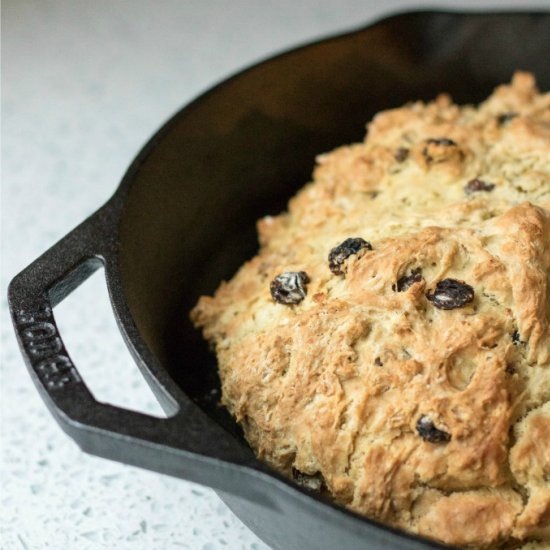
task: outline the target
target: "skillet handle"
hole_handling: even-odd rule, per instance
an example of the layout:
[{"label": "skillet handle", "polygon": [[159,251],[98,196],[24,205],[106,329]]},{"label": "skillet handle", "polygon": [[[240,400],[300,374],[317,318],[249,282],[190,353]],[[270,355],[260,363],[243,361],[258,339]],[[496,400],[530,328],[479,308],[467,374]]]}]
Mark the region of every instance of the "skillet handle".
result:
[{"label": "skillet handle", "polygon": [[[243,476],[242,466],[251,465],[257,470],[261,468],[249,448],[239,442],[209,418],[182,393],[172,400],[177,404],[177,412],[168,418],[158,418],[96,401],[79,374],[62,341],[52,310],[63,299],[102,265],[106,265],[107,277],[115,254],[109,210],[109,203],[52,247],[12,280],[8,291],[10,310],[21,350],[32,378],[48,408],[66,433],[86,452],[194,481],[235,494],[239,494],[255,500],[254,489],[250,484],[235,483],[233,476]],[[168,392],[158,382],[157,393]],[[150,384],[157,382],[151,377],[146,377]],[[265,504],[265,496],[257,495]]]}]

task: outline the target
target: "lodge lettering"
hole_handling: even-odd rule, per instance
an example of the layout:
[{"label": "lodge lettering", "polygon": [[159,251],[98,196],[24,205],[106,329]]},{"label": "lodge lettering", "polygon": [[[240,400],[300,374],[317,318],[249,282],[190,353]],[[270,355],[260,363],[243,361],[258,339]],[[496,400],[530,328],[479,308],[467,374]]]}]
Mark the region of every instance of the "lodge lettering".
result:
[{"label": "lodge lettering", "polygon": [[69,357],[62,352],[63,346],[57,332],[57,328],[52,318],[51,308],[46,307],[31,314],[21,310],[16,316],[16,322],[20,329],[20,335],[24,346],[31,360],[33,368],[45,385],[52,389],[60,389],[71,382],[79,382],[80,378]]},{"label": "lodge lettering", "polygon": [[67,384],[74,381],[79,381],[79,378],[69,358],[63,355],[55,355],[55,356],[42,360],[35,366],[35,370],[40,374],[42,378],[47,384],[51,388],[59,389],[63,387]]}]

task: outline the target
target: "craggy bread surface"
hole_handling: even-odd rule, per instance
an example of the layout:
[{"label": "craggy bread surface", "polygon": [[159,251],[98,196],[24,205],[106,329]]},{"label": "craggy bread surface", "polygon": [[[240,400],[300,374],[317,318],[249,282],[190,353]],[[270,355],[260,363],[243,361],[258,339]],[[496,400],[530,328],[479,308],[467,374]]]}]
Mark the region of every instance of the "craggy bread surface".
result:
[{"label": "craggy bread surface", "polygon": [[[550,544],[550,94],[539,94],[532,75],[517,72],[510,85],[500,86],[480,107],[454,105],[446,94],[427,104],[418,102],[378,114],[369,124],[365,142],[342,147],[318,157],[313,178],[289,203],[288,212],[258,221],[260,251],[211,297],[201,297],[191,316],[217,353],[223,392],[222,401],[242,427],[258,457],[310,487],[320,488],[352,510],[401,528],[458,546],[543,548]],[[304,295],[290,294],[295,303],[281,303],[272,291],[274,278],[286,272],[307,274],[298,280]],[[335,274],[329,267],[328,254],[347,239],[359,237],[369,244],[343,258]],[[449,279],[471,291],[461,303],[433,298],[449,299],[437,284]]]}]

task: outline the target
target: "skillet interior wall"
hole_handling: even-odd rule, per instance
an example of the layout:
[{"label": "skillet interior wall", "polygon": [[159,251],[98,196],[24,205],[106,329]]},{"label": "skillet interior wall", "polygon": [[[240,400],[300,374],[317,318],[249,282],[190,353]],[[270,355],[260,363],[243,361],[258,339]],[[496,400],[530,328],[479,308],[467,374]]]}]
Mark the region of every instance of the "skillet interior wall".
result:
[{"label": "skillet interior wall", "polygon": [[292,52],[255,68],[215,89],[179,114],[168,131],[142,163],[131,181],[120,227],[120,263],[123,287],[134,319],[143,339],[187,394],[197,401],[211,416],[237,434],[235,426],[210,391],[219,386],[214,356],[188,321],[188,313],[201,294],[211,294],[222,280],[230,278],[239,266],[258,250],[254,223],[259,217],[284,211],[287,201],[310,177],[316,154],[345,143],[363,139],[365,123],[379,110],[397,106],[414,99],[430,100],[441,91],[449,91],[457,102],[479,102],[497,85],[508,80],[516,68],[533,71],[542,89],[550,89],[550,69],[546,61],[550,45],[550,15],[471,15],[418,13],[391,18],[368,29]]}]

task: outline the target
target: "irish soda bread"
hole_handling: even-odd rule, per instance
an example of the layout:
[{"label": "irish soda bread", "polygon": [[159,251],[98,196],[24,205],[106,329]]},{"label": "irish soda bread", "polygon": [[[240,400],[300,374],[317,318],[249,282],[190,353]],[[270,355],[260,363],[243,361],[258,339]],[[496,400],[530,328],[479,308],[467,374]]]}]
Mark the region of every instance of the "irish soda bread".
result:
[{"label": "irish soda bread", "polygon": [[223,403],[235,417],[259,458],[312,489],[324,492],[352,510],[400,528],[458,546],[547,548],[550,543],[550,94],[540,94],[531,75],[518,72],[510,85],[500,86],[480,107],[454,105],[446,94],[427,104],[418,102],[378,114],[368,126],[367,140],[318,157],[313,179],[289,203],[288,212],[258,221],[260,251],[211,297],[202,297],[192,312],[193,321],[216,350],[223,389]]}]

